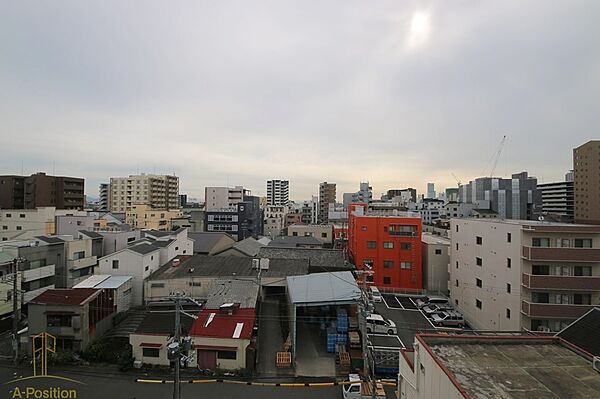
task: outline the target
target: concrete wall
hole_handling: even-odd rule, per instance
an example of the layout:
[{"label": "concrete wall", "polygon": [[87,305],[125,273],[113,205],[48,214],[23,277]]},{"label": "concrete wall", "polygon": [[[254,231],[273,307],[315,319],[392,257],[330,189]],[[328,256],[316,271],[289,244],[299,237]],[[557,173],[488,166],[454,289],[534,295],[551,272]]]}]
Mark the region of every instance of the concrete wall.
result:
[{"label": "concrete wall", "polygon": [[129,242],[137,240],[141,238],[141,230],[132,230],[130,231],[95,231],[104,236],[103,249],[103,253],[105,256],[121,250],[126,248]]},{"label": "concrete wall", "polygon": [[448,284],[449,278],[448,267],[450,260],[449,255],[450,241],[436,236],[423,234],[422,238],[423,244],[422,248],[423,276],[424,288],[430,292],[441,293],[447,296],[448,292]]}]

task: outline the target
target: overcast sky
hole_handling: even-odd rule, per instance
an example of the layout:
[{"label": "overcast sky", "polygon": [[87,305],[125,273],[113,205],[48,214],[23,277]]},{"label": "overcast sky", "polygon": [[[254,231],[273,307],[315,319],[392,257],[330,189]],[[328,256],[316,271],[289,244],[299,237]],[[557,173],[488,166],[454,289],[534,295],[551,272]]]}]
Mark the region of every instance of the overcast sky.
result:
[{"label": "overcast sky", "polygon": [[207,185],[244,185],[259,195],[266,195],[265,181],[270,178],[289,178],[292,199],[303,199],[317,193],[319,181],[337,182],[338,201],[342,192],[356,191],[360,180],[371,182],[376,198],[387,189],[413,186],[422,194],[428,181],[435,182],[438,189],[456,184],[451,172],[464,182],[491,172],[492,159],[504,134],[508,136],[495,173],[501,176],[525,169],[543,181],[560,180],[572,165],[572,148],[592,139],[599,139],[600,47],[600,1],[322,1],[35,1],[5,1],[0,8],[0,112],[2,147],[0,174],[43,171],[86,178],[86,194],[97,196],[97,184],[110,178],[139,172],[174,173],[180,176],[181,192],[199,198]]}]

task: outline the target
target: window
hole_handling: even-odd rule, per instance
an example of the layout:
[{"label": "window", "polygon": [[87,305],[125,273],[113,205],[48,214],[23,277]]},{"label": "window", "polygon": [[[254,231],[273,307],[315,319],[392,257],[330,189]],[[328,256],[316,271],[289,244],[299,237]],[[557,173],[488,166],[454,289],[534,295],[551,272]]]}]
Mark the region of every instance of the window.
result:
[{"label": "window", "polygon": [[85,251],[77,251],[79,252],[75,252],[73,257],[75,261],[83,258],[85,258]]},{"label": "window", "polygon": [[456,248],[457,252],[459,249],[459,245],[460,244],[456,243]]},{"label": "window", "polygon": [[292,236],[298,236],[298,232],[294,231],[292,234]]},{"label": "window", "polygon": [[412,263],[410,262],[401,262],[400,265],[401,269],[411,269],[412,267]]},{"label": "window", "polygon": [[199,287],[201,286],[201,282],[189,282],[188,286],[189,285],[191,287]]},{"label": "window", "polygon": [[135,237],[129,237],[128,239],[127,237],[127,242],[131,242],[135,240]]},{"label": "window", "polygon": [[390,285],[391,283],[391,277],[383,277],[383,283],[386,285]]},{"label": "window", "polygon": [[388,269],[393,268],[393,265],[395,263],[391,260],[384,260],[383,263],[383,267]]},{"label": "window", "polygon": [[435,251],[435,255],[440,255],[442,254],[442,250],[440,249],[436,249]]},{"label": "window", "polygon": [[507,233],[507,242],[510,243],[511,243],[512,237],[511,233]]},{"label": "window", "polygon": [[476,244],[478,245],[482,245],[482,237],[478,236],[476,238]]},{"label": "window", "polygon": [[383,245],[384,249],[393,249],[393,242],[384,242]]},{"label": "window", "polygon": [[456,225],[456,232],[459,232],[459,227],[460,226]]},{"label": "window", "polygon": [[323,238],[327,238],[327,233],[321,233],[321,237]]},{"label": "window", "polygon": [[476,265],[478,266],[482,266],[482,258],[478,257],[476,257]]},{"label": "window", "polygon": [[507,293],[511,293],[511,285],[512,284],[508,283],[506,285],[506,291]]},{"label": "window", "polygon": [[455,302],[455,306],[458,307],[459,302],[458,299],[455,299],[454,302]]},{"label": "window", "polygon": [[113,260],[112,263],[112,269],[118,269],[119,267],[119,260]]},{"label": "window", "polygon": [[550,247],[550,239],[548,238],[532,238],[532,246],[535,247]]},{"label": "window", "polygon": [[574,247],[579,248],[591,248],[592,246],[592,240],[590,239],[575,239],[574,242]]},{"label": "window", "polygon": [[590,305],[591,303],[591,295],[589,294],[574,294],[573,297],[573,303],[579,305]]},{"label": "window", "polygon": [[411,250],[411,243],[400,243],[400,249],[403,250]]},{"label": "window", "polygon": [[399,236],[407,236],[411,237],[416,236],[417,232],[417,227],[412,225],[390,225],[389,228],[389,233],[390,235]]},{"label": "window", "polygon": [[367,241],[367,248],[370,249],[375,249],[376,247],[376,241]]},{"label": "window", "polygon": [[8,212],[5,216],[8,218],[11,218],[12,215],[9,213]]},{"label": "window", "polygon": [[163,288],[165,287],[165,283],[152,283],[151,286],[151,288]]},{"label": "window", "polygon": [[511,318],[511,312],[509,308],[506,308],[506,318],[509,319]]},{"label": "window", "polygon": [[367,231],[367,226],[361,226],[361,231]]},{"label": "window", "polygon": [[535,303],[549,303],[549,293],[532,292],[532,302]]},{"label": "window", "polygon": [[43,259],[42,259],[30,261],[29,265],[29,269],[35,269],[41,267],[43,267],[47,265],[47,262],[45,258]]},{"label": "window", "polygon": [[143,353],[142,356],[145,357],[153,357],[158,358],[159,356],[160,351],[159,348],[141,348],[143,349]]},{"label": "window", "polygon": [[72,316],[70,315],[47,315],[47,325],[50,327],[71,327],[71,322]]},{"label": "window", "polygon": [[25,218],[26,215],[24,214],[20,214],[19,217],[21,218]]},{"label": "window", "polygon": [[482,301],[481,301],[478,299],[476,299],[476,306],[478,309],[482,309]]},{"label": "window", "polygon": [[373,275],[372,274],[368,274],[366,277],[366,281],[370,283],[373,283],[374,281]]},{"label": "window", "polygon": [[532,268],[532,274],[535,275],[550,275],[550,270],[549,265],[533,265]]},{"label": "window", "polygon": [[5,225],[3,226],[2,227],[3,230],[8,230],[8,226]]},{"label": "window", "polygon": [[458,269],[459,268],[459,264],[457,260],[456,262],[456,268]]},{"label": "window", "polygon": [[147,271],[149,270],[149,266],[145,266],[144,270]]},{"label": "window", "polygon": [[22,230],[22,226],[16,226],[16,230],[18,231]]},{"label": "window", "polygon": [[180,249],[179,248],[177,245],[175,248],[176,251]]},{"label": "window", "polygon": [[459,287],[459,281],[457,278],[455,281],[455,286],[458,287]]},{"label": "window", "polygon": [[237,356],[237,351],[218,351],[217,354],[217,358],[219,359],[236,360]]},{"label": "window", "polygon": [[511,258],[507,258],[507,264],[506,262],[507,268],[511,268],[512,264],[512,260]]},{"label": "window", "polygon": [[591,276],[591,267],[589,266],[574,266],[574,276]]},{"label": "window", "polygon": [[476,278],[476,286],[480,288],[482,287],[482,280],[478,278]]}]

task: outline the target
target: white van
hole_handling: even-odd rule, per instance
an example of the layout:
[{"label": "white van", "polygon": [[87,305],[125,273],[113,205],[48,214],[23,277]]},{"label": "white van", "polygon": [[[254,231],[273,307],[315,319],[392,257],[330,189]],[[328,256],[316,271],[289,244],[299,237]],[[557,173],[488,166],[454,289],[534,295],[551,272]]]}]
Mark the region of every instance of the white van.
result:
[{"label": "white van", "polygon": [[371,334],[372,333],[387,334],[391,335],[393,334],[397,334],[397,328],[394,322],[388,319],[383,318],[380,314],[369,314],[366,318],[367,333]]},{"label": "white van", "polygon": [[377,287],[371,286],[370,289],[371,295],[373,302],[382,302],[383,300],[382,296],[380,292]]}]

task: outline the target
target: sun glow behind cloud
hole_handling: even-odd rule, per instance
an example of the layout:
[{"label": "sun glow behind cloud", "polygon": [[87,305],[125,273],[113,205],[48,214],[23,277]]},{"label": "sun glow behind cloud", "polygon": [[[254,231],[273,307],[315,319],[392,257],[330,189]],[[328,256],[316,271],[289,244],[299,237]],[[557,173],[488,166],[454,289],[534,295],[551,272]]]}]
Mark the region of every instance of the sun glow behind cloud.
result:
[{"label": "sun glow behind cloud", "polygon": [[406,46],[411,49],[419,48],[426,44],[429,38],[431,31],[431,18],[429,13],[422,11],[416,11],[412,16],[410,22],[408,33],[406,40]]}]

